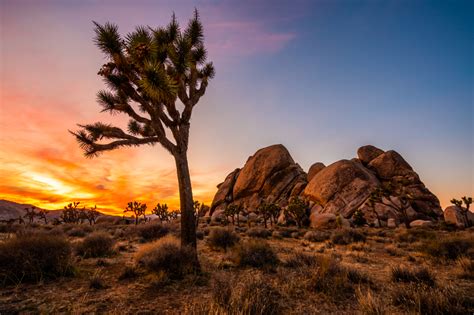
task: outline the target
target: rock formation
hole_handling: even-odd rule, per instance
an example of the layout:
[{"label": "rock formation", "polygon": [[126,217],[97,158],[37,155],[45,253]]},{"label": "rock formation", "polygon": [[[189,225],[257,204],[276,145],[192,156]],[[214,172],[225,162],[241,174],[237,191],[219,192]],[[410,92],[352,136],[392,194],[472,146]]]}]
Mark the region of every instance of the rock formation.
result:
[{"label": "rock formation", "polygon": [[[360,209],[371,223],[375,218],[374,210],[368,203],[371,192],[375,189],[390,184],[399,185],[403,178],[403,187],[412,199],[411,206],[407,210],[407,215],[411,221],[416,220],[439,220],[443,215],[438,199],[424,185],[417,174],[401,155],[394,151],[385,151],[370,145],[359,148],[357,152],[358,157],[351,160],[341,160],[327,166],[319,162],[312,165],[306,174],[294,160],[283,145],[274,145],[259,150],[247,160],[242,169],[236,169],[227,176],[224,182],[217,186],[218,190],[215,196],[208,214],[216,216],[224,210],[227,204],[232,203],[243,206],[247,210],[252,212],[263,202],[274,202],[284,207],[292,196],[299,196],[310,201],[311,209],[312,225],[319,226],[327,219],[334,216],[321,216],[320,214],[340,215],[341,218],[350,219],[356,210]],[[375,209],[385,225],[389,219],[400,221],[399,213],[392,208],[377,203]],[[399,196],[390,196],[391,202],[395,204],[400,202]]]},{"label": "rock formation", "polygon": [[295,195],[299,195],[306,185],[306,174],[297,163],[296,164],[287,150],[283,145],[274,145],[258,150],[254,155],[249,158],[242,169],[236,169],[227,176],[224,182],[218,185],[218,190],[213,200],[209,214],[212,215],[215,211],[223,210],[227,204],[232,202],[252,211],[256,209],[261,202],[274,202],[284,207],[290,197]]}]

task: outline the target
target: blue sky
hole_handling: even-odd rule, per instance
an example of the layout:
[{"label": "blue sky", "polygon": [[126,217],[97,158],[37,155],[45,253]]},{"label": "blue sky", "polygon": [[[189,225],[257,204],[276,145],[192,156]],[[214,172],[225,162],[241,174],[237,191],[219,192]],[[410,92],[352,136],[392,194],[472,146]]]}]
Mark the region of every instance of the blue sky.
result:
[{"label": "blue sky", "polygon": [[[96,74],[104,60],[92,41],[93,33],[91,20],[116,22],[124,34],[137,25],[165,25],[173,10],[184,26],[194,7],[199,9],[204,23],[210,59],[215,63],[217,74],[194,114],[191,130],[190,160],[196,193],[202,200],[211,200],[215,190],[215,186],[259,148],[276,143],[283,143],[306,171],[312,163],[319,161],[329,164],[343,158],[353,158],[359,145],[372,144],[384,149],[394,149],[401,153],[420,175],[425,184],[447,205],[450,198],[474,193],[473,38],[474,5],[472,1],[82,1],[6,1],[1,2],[1,58],[2,104],[0,113],[1,143],[8,153],[0,156],[5,174],[25,177],[24,181],[28,187],[28,174],[41,168],[41,161],[53,152],[81,169],[80,176],[89,176],[110,194],[116,187],[108,183],[109,176],[93,177],[98,171],[120,177],[131,198],[171,200],[177,196],[172,158],[158,148],[127,149],[123,155],[105,155],[94,162],[91,170],[66,131],[75,124],[110,119],[106,114],[99,114],[94,94],[104,86]],[[76,187],[78,174],[63,178],[57,170],[43,175],[68,184],[70,197],[89,183]],[[14,200],[18,194],[13,180],[1,187],[4,196]],[[150,168],[157,171],[146,185],[133,182],[135,177],[150,175]],[[130,155],[134,157],[135,167],[131,171],[125,166]],[[12,153],[23,163],[11,164]],[[52,204],[56,203],[39,198],[39,203]],[[24,129],[32,124],[36,128]],[[36,191],[21,191],[26,194]]]}]

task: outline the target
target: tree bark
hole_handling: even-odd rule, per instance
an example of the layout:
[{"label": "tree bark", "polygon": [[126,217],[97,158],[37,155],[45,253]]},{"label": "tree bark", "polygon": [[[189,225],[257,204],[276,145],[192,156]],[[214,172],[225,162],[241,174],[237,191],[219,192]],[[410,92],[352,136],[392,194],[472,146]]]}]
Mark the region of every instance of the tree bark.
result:
[{"label": "tree bark", "polygon": [[196,253],[196,262],[197,260],[197,251],[196,228],[193,200],[192,189],[189,170],[186,151],[181,151],[174,155],[176,164],[178,180],[180,199],[181,221],[181,246],[188,246],[194,249]]}]

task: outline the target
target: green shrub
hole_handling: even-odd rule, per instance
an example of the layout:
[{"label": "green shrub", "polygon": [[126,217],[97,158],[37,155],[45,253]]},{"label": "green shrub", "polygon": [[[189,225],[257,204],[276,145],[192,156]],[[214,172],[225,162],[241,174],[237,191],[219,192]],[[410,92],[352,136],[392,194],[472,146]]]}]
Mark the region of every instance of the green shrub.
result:
[{"label": "green shrub", "polygon": [[353,229],[344,229],[342,230],[338,230],[333,233],[331,237],[332,244],[333,243],[339,245],[345,245],[350,244],[354,242],[365,242],[366,240],[366,236],[362,233]]},{"label": "green shrub", "polygon": [[258,268],[271,268],[276,266],[279,262],[278,258],[276,254],[272,248],[268,243],[264,241],[260,241],[252,240],[239,245],[234,248],[232,257],[235,263],[239,266],[243,267],[248,266]]},{"label": "green shrub", "polygon": [[144,267],[148,270],[157,273],[163,272],[171,279],[179,279],[186,275],[195,271],[196,262],[193,248],[181,248],[179,240],[171,236],[167,236],[147,245],[144,245],[136,255],[136,260],[138,264]]},{"label": "green shrub", "polygon": [[155,240],[160,238],[163,237],[169,233],[169,231],[168,227],[164,226],[165,225],[154,223],[150,223],[152,224],[137,225],[139,226],[134,227],[136,235],[143,239],[143,240],[148,241]]},{"label": "green shrub", "polygon": [[236,233],[229,229],[220,227],[216,227],[211,230],[207,239],[208,244],[213,248],[218,248],[226,250],[229,248],[234,246],[239,241],[239,237]]},{"label": "green shrub", "polygon": [[5,284],[25,282],[37,282],[46,279],[50,279],[71,274],[73,270],[72,266],[71,249],[70,243],[62,236],[43,233],[31,233],[18,236],[7,240],[0,244],[0,279],[1,283]]},{"label": "green shrub", "polygon": [[88,236],[81,242],[76,246],[76,250],[77,254],[85,258],[94,257],[104,257],[112,255],[114,252],[113,248],[114,244],[114,241],[110,235],[104,232],[94,232]]}]

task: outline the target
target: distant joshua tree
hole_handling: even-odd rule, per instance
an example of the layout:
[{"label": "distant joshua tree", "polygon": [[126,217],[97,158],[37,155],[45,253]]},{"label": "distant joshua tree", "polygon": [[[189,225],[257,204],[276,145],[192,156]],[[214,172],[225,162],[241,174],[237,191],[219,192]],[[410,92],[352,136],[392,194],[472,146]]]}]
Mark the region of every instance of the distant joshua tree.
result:
[{"label": "distant joshua tree", "polygon": [[[472,226],[472,223],[468,215],[469,213],[470,203],[471,205],[473,200],[472,197],[468,197],[464,196],[460,200],[453,198],[450,202],[454,205],[458,207],[461,211],[464,217],[464,219],[466,223],[466,227],[468,227]],[[464,201],[465,207],[462,206],[463,204]]]},{"label": "distant joshua tree", "polygon": [[308,208],[308,203],[304,200],[296,196],[291,198],[287,207],[287,212],[291,219],[293,219],[296,223],[298,227],[303,227],[304,223],[308,218],[307,210]]},{"label": "distant joshua tree", "polygon": [[169,221],[170,219],[170,215],[168,211],[168,205],[166,204],[162,204],[159,203],[151,210],[152,214],[155,214],[163,224],[164,221]]},{"label": "distant joshua tree", "polygon": [[136,201],[132,202],[130,202],[128,203],[126,209],[125,207],[124,213],[131,212],[133,213],[133,217],[135,218],[135,225],[138,225],[139,220],[140,216],[146,217],[145,215],[146,213],[147,205]]},{"label": "distant joshua tree", "polygon": [[[408,215],[408,210],[412,203],[414,199],[408,191],[406,187],[409,182],[405,179],[401,179],[393,183],[390,182],[381,187],[376,188],[370,195],[369,200],[369,205],[371,205],[375,214],[376,214],[380,227],[380,218],[375,210],[375,204],[378,203],[391,208],[397,213],[405,224],[406,228],[410,228],[410,221]],[[393,196],[397,196],[398,201],[394,201],[391,197]]]},{"label": "distant joshua tree", "polygon": [[84,218],[88,221],[90,225],[94,224],[96,223],[96,219],[100,216],[100,213],[101,212],[97,211],[97,207],[95,204],[95,206],[88,209],[83,209]]},{"label": "distant joshua tree", "polygon": [[76,224],[80,222],[81,216],[81,212],[78,208],[80,202],[72,202],[65,206],[60,217],[61,219],[64,223],[72,223]]},{"label": "distant joshua tree", "polygon": [[272,226],[277,221],[280,211],[281,210],[279,206],[274,203],[270,203],[262,202],[257,208],[257,214],[261,216],[263,219],[265,228],[267,228],[267,221],[269,221]]},{"label": "distant joshua tree", "polygon": [[[187,155],[189,139],[190,122],[193,110],[206,91],[210,79],[214,77],[215,72],[212,62],[206,63],[207,53],[204,44],[203,27],[196,9],[192,18],[186,28],[182,31],[173,13],[171,21],[166,27],[156,28],[140,26],[124,37],[119,34],[117,25],[109,23],[102,25],[95,22],[95,43],[108,59],[107,63],[103,65],[98,74],[104,78],[110,91],[103,90],[98,93],[98,101],[104,110],[112,114],[121,113],[128,115],[130,119],[127,130],[100,122],[80,126],[81,130],[72,132],[88,157],[93,157],[102,152],[124,147],[160,144],[175,158],[180,196],[181,220],[181,245],[194,248],[197,263],[195,214],[193,204],[193,197]],[[105,144],[102,140],[112,140]],[[183,105],[180,111],[179,104]]]},{"label": "distant joshua tree", "polygon": [[35,206],[31,206],[30,208],[24,208],[24,209],[26,212],[23,217],[28,219],[28,223],[31,224],[33,223],[34,219],[37,215],[36,210],[35,212],[36,208]]},{"label": "distant joshua tree", "polygon": [[47,212],[46,210],[42,209],[38,209],[38,212],[36,214],[41,221],[41,218],[44,222],[44,224],[47,224],[48,223],[46,214]]}]

